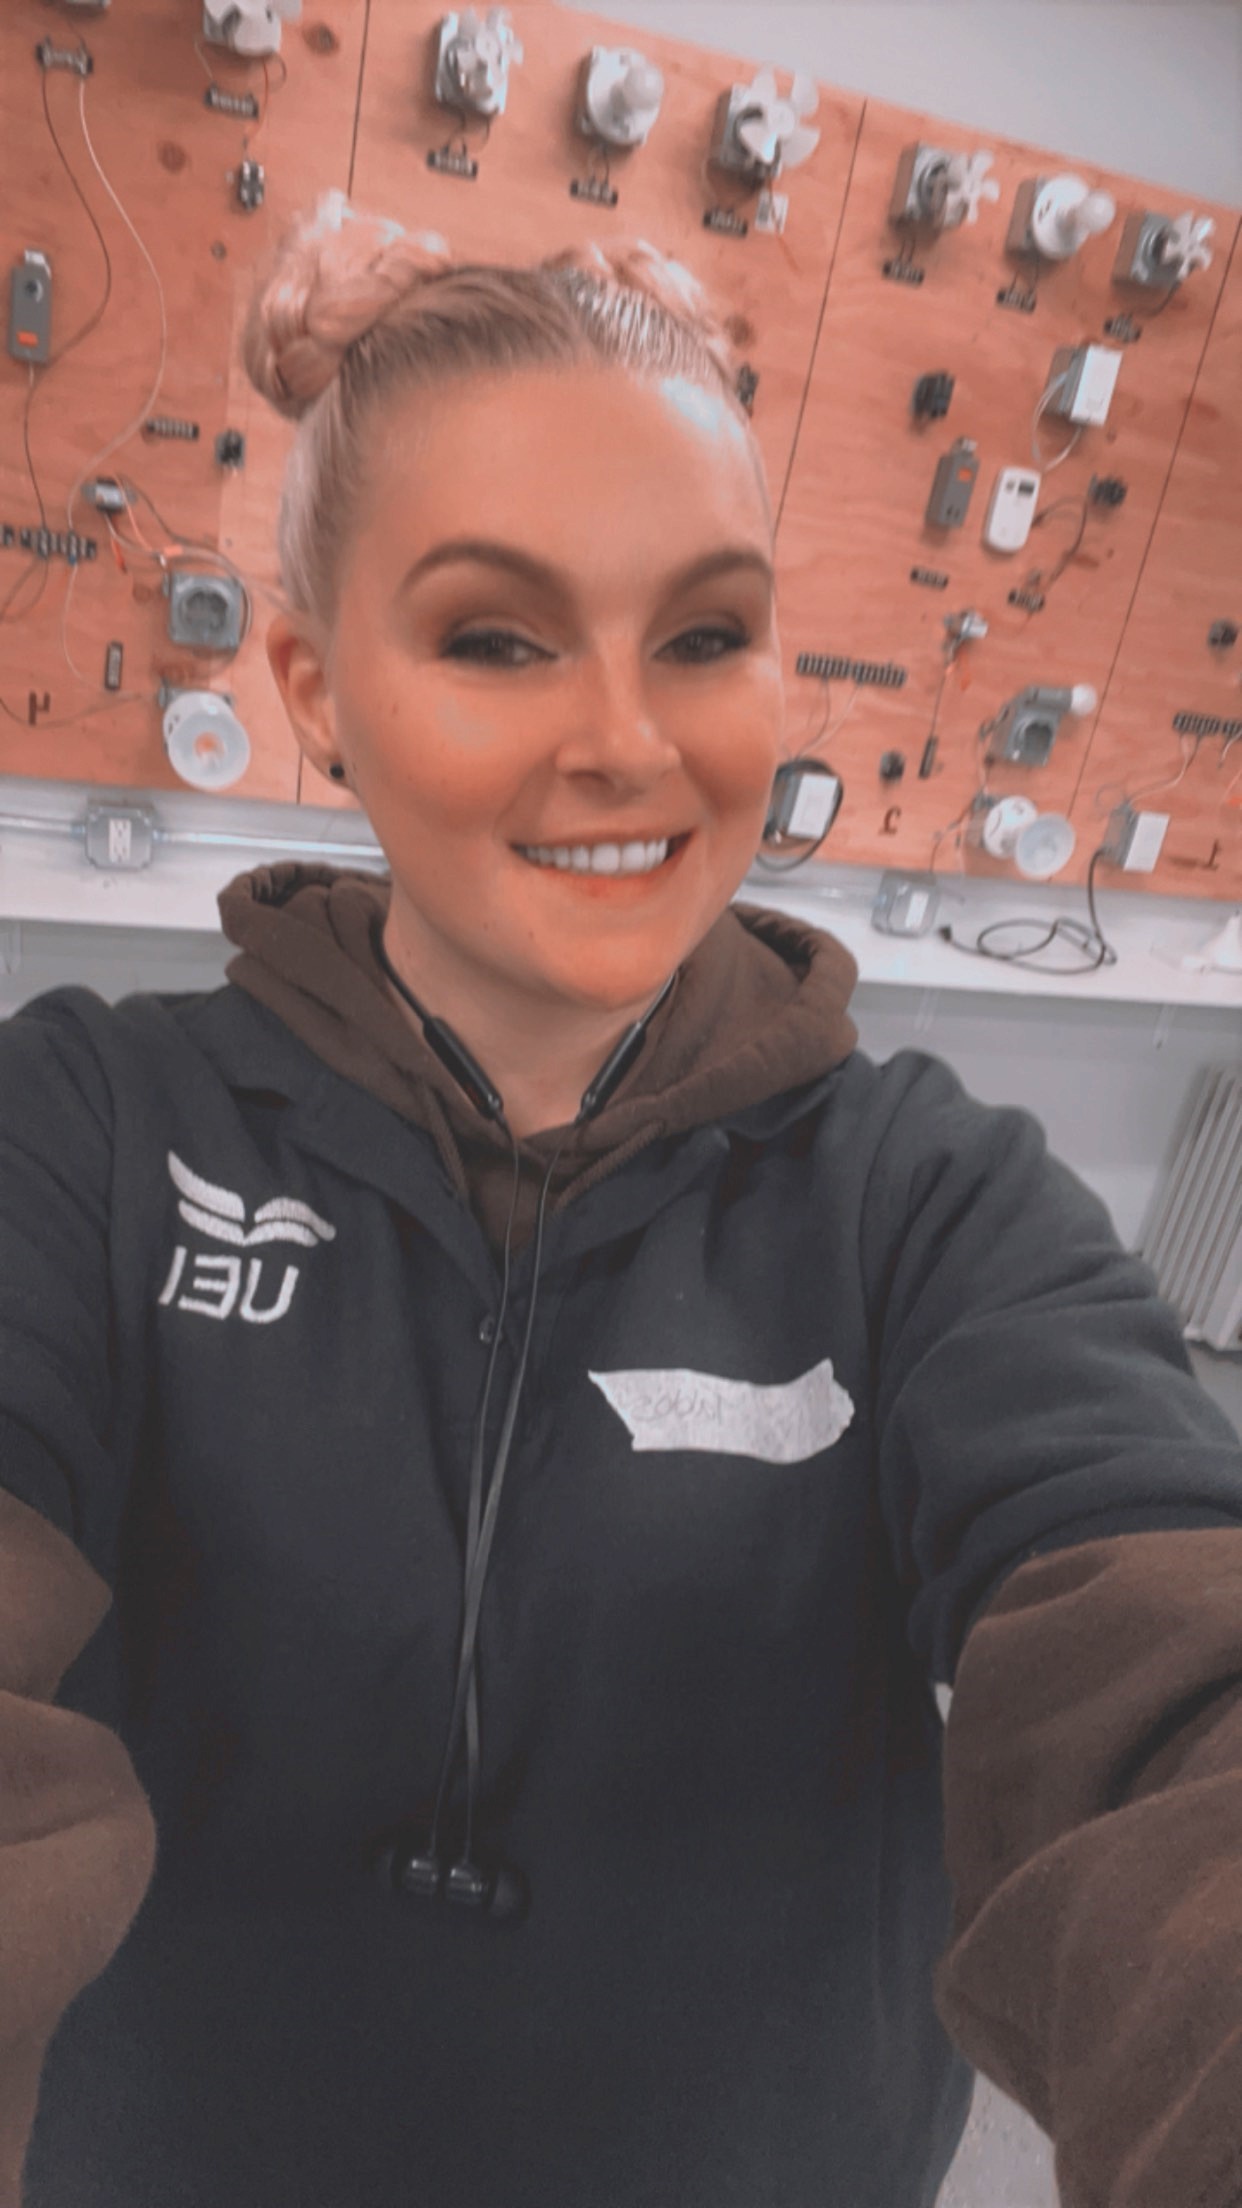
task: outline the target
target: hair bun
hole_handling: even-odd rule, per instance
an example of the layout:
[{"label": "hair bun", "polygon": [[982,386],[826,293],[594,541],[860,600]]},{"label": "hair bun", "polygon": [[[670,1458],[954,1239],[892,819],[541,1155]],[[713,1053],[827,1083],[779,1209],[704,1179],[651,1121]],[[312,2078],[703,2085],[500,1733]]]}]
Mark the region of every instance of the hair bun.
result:
[{"label": "hair bun", "polygon": [[323,192],[312,212],[299,214],[284,233],[256,279],[241,340],[242,359],[252,383],[280,414],[297,421],[334,379],[347,348],[374,325],[424,277],[441,273],[453,264],[450,246],[438,232],[408,232],[393,219],[353,209],[340,189]]}]

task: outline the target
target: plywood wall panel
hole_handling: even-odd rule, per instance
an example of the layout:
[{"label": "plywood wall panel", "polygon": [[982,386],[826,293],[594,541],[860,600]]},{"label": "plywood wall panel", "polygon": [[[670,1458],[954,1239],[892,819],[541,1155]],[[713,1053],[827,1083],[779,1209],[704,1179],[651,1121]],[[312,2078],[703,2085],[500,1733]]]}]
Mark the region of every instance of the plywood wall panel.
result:
[{"label": "plywood wall panel", "polygon": [[[1235,244],[1182,435],[1081,778],[1073,819],[1085,840],[1121,789],[1144,789],[1143,808],[1170,814],[1159,879],[1178,892],[1224,899],[1242,894],[1242,432],[1242,244]],[[1179,737],[1171,723],[1182,712],[1234,725],[1234,729]],[[1241,632],[1234,644],[1212,648],[1208,630],[1225,619]]]},{"label": "plywood wall panel", "polygon": [[[1217,221],[1215,259],[1163,307],[1110,281],[1121,225],[1135,206],[1180,215],[1186,195],[820,84],[817,151],[779,181],[789,207],[784,235],[760,231],[741,182],[706,167],[719,94],[772,57],[732,56],[535,3],[508,11],[525,51],[502,117],[466,129],[480,172],[470,183],[431,170],[426,155],[459,131],[432,95],[439,5],[414,0],[308,0],[304,22],[288,26],[259,128],[204,108],[207,65],[225,87],[263,86],[264,69],[195,43],[196,6],[141,0],[78,19],[35,0],[9,0],[0,22],[0,128],[7,135],[5,233],[9,266],[31,244],[52,256],[57,288],[54,353],[91,318],[104,293],[101,249],[52,146],[41,95],[109,243],[113,293],[100,324],[34,380],[29,444],[51,527],[63,526],[66,493],[93,452],[147,410],[198,419],[198,444],[150,443],[135,433],[100,466],[124,472],[149,494],[135,520],[155,545],[171,532],[219,546],[244,572],[253,600],[253,629],[237,656],[214,659],[171,646],[156,564],[132,550],[118,567],[103,517],[79,503],[75,525],[99,539],[99,559],[77,570],[0,550],[0,651],[0,773],[153,788],[183,786],[164,756],[158,682],[229,691],[252,740],[252,764],[232,793],[355,809],[355,800],[302,762],[267,665],[262,639],[278,597],[274,525],[291,428],[252,394],[236,349],[255,263],[274,234],[326,186],[449,238],[457,254],[525,263],[574,239],[644,236],[688,265],[733,312],[757,387],[752,415],[778,509],[777,562],[790,735],[843,775],[847,800],[816,864],[848,862],[1006,872],[961,844],[961,824],[981,783],[1070,816],[1080,841],[1060,879],[1082,881],[1110,802],[1182,767],[1169,721],[1178,708],[1234,716],[1240,655],[1207,650],[1209,622],[1240,613],[1242,448],[1236,416],[1242,341],[1237,209],[1197,205]],[[1032,416],[1060,344],[1118,343],[1124,355],[1110,419],[1045,476],[1041,505],[1081,499],[1093,474],[1124,478],[1125,504],[1091,511],[1079,552],[1035,614],[1009,605],[1008,594],[1036,563],[1048,569],[1077,524],[1072,507],[1051,514],[1016,557],[989,552],[980,531],[996,471],[1031,458]],[[922,283],[895,284],[882,271],[899,246],[887,215],[900,152],[912,141],[991,150],[1002,195],[972,224],[914,245]],[[1229,758],[1208,742],[1164,797],[1174,824],[1155,874],[1123,877],[1127,887],[1219,897],[1236,892],[1241,862]],[[573,120],[580,65],[592,45],[638,44],[665,72],[665,107],[647,146],[610,156],[615,208],[570,193],[596,160]],[[996,293],[1026,274],[1004,251],[1013,196],[1024,178],[1068,170],[1115,195],[1118,221],[1067,263],[1042,269],[1031,314],[998,305]],[[1098,717],[1065,723],[1046,769],[983,765],[980,725],[1032,681],[1093,684],[1104,699]],[[82,35],[96,60],[82,100],[102,166],[158,267],[167,317],[167,361],[152,398],[161,341],[159,296],[141,251],[86,156],[76,77],[38,71],[34,43]],[[38,520],[23,440],[29,371],[0,357],[0,519]],[[936,459],[962,433],[980,446],[980,476],[965,528],[935,533],[922,520]],[[824,685],[797,674],[798,655],[820,652],[901,665],[901,689]],[[916,378],[939,368],[957,379],[948,417],[918,425],[909,408]],[[249,215],[237,207],[231,178],[247,134],[268,175],[265,206]],[[990,631],[944,672],[944,613],[979,610]],[[245,468],[220,471],[211,448],[225,425],[247,438]],[[706,207],[736,202],[751,222],[742,238],[704,228]],[[115,636],[126,648],[122,699],[101,689],[105,646]],[[1068,440],[1067,425],[1046,416],[1039,437],[1048,459]],[[1127,344],[1104,325],[1128,308],[1140,334]],[[915,565],[948,573],[943,592],[910,581]],[[934,719],[938,751],[920,776]]]},{"label": "plywood wall panel", "polygon": [[[156,696],[160,682],[230,691],[251,738],[252,764],[228,795],[294,799],[299,756],[265,658],[262,638],[273,607],[275,499],[291,429],[255,398],[236,369],[236,337],[253,266],[267,239],[306,197],[346,174],[353,133],[365,8],[362,0],[324,0],[283,38],[287,79],[269,62],[270,99],[257,127],[203,106],[210,71],[225,90],[264,89],[263,67],[194,41],[196,8],[142,0],[73,20],[35,0],[6,0],[0,22],[0,141],[4,146],[5,320],[9,269],[28,245],[47,253],[53,268],[52,363],[32,370],[0,354],[0,517],[19,527],[40,519],[22,429],[31,374],[30,449],[51,528],[67,528],[65,502],[83,464],[135,419],[150,412],[198,420],[198,442],[148,441],[136,430],[98,468],[125,473],[145,490],[171,532],[221,548],[242,567],[255,604],[251,633],[235,658],[190,652],[171,643],[157,566],[135,551],[118,567],[103,515],[79,500],[74,526],[99,540],[97,558],[73,571],[59,559],[33,569],[0,623],[0,773],[118,785],[185,789],[166,757]],[[103,232],[112,265],[112,294],[99,325],[61,360],[55,357],[104,299],[105,258],[55,149],[41,103],[44,90],[53,126]],[[247,135],[269,178],[265,205],[249,213],[238,206],[231,178]],[[95,64],[89,78],[39,68],[33,50],[43,38],[66,50],[83,40]],[[82,116],[104,173],[157,270],[168,330],[164,370],[152,399],[161,350],[161,297],[141,249],[90,162]],[[214,464],[215,434],[228,425],[247,436],[246,467],[235,474]],[[103,690],[105,647],[115,637],[125,648],[120,701]],[[13,547],[0,552],[0,604],[31,561]],[[157,547],[168,541],[150,505],[137,505],[136,526]]]},{"label": "plywood wall panel", "polygon": [[[902,690],[863,689],[823,756],[845,779],[846,799],[822,858],[1005,873],[1005,865],[961,850],[947,830],[982,779],[980,725],[1027,683],[1090,684],[1105,695],[1213,319],[1239,217],[1229,208],[1200,206],[1217,221],[1216,258],[1149,321],[1151,299],[1115,288],[1110,279],[1122,223],[1133,206],[1178,215],[1185,197],[1029,146],[971,135],[921,113],[868,102],[779,534],[781,627],[797,729],[822,717],[823,697],[793,666],[799,650],[896,663],[908,671]],[[1009,592],[1036,563],[1047,569],[1074,534],[1075,513],[1049,514],[1019,554],[996,554],[981,541],[989,495],[1003,465],[1032,465],[1033,417],[1058,346],[1094,341],[1117,346],[1103,325],[1129,305],[1142,335],[1126,345],[1108,424],[1084,430],[1071,456],[1045,474],[1039,505],[1083,497],[1092,474],[1122,476],[1128,495],[1117,510],[1091,509],[1080,552],[1033,614],[1008,605]],[[992,150],[1000,200],[982,204],[977,221],[915,245],[922,284],[895,283],[882,272],[899,247],[887,215],[901,152],[916,141],[960,151]],[[1117,199],[1117,222],[1066,263],[1041,269],[1032,313],[999,305],[997,295],[1025,271],[1004,249],[1014,197],[1022,179],[1069,171]],[[1090,739],[1091,720],[1068,721],[1045,769],[995,765],[986,771],[988,792],[1030,794],[1042,812],[1069,812]],[[945,532],[924,523],[936,461],[960,435],[976,440],[980,471],[965,526]],[[944,614],[971,607],[988,619],[988,637],[966,648],[945,682],[937,722],[938,756],[927,780],[918,774],[943,673]],[[916,423],[910,402],[917,377],[941,369],[956,379],[947,417]],[[1040,449],[1052,459],[1071,438],[1071,425],[1043,416]],[[1060,879],[1083,879],[1091,847],[1083,838]],[[882,780],[880,758],[896,749],[906,758],[900,781]],[[943,591],[911,582],[914,566],[949,574]],[[829,692],[834,719],[851,700],[844,682]],[[1183,891],[1186,883],[1159,875],[1143,886]]]}]

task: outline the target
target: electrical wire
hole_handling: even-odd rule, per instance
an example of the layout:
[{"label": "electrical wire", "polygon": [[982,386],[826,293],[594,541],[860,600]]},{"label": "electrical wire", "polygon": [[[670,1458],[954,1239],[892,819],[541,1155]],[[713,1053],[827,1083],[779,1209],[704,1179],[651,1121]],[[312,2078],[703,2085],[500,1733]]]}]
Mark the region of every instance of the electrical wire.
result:
[{"label": "electrical wire", "polygon": [[1072,453],[1081,437],[1084,424],[1077,425],[1069,442],[1060,453],[1050,460],[1044,458],[1039,447],[1039,423],[1042,415],[1057,391],[1063,387],[1069,379],[1070,371],[1066,370],[1049,384],[1036,406],[1032,424],[1032,455],[1035,466],[1045,474],[1061,464]]},{"label": "electrical wire", "polygon": [[[288,69],[282,53],[271,57],[263,57],[262,64],[264,83],[264,93],[259,116],[256,120],[253,133],[248,130],[243,134],[242,147],[243,158],[247,154],[252,137],[257,137],[266,122],[272,97],[284,87],[288,80]],[[269,62],[273,58],[279,62],[282,74],[275,86],[271,84]]]},{"label": "electrical wire", "polygon": [[[40,85],[45,121],[59,160],[90,221],[101,246],[105,265],[105,285],[103,299],[84,325],[57,351],[51,354],[46,365],[50,368],[57,365],[98,326],[107,308],[112,288],[112,266],[102,231],[69,161],[54,123],[48,101],[47,81],[49,70],[40,68]],[[47,514],[31,451],[30,422],[35,392],[41,385],[30,362],[28,389],[23,419],[23,441],[27,465],[39,510],[41,527],[47,530]],[[0,604],[0,623],[10,616],[10,610],[23,585],[37,567],[41,568],[39,586],[33,599],[11,619],[28,618],[41,598],[50,572],[51,560],[37,555]],[[85,54],[88,49],[79,37],[79,50]]]},{"label": "electrical wire", "polygon": [[[143,536],[131,503],[128,511],[143,545],[163,565],[166,556],[188,551],[206,555],[222,564],[237,581],[243,595],[245,610],[245,623],[239,644],[235,649],[240,649],[249,635],[253,619],[253,598],[244,574],[234,561],[216,546],[202,540],[185,539],[167,524],[148,493],[132,479],[121,476],[118,480],[128,499],[140,498],[149,506],[167,541],[160,551],[150,545]],[[283,610],[282,601],[269,591],[265,593],[274,605]]]},{"label": "electrical wire", "polygon": [[[1117,964],[1118,954],[1103,935],[1096,910],[1094,894],[1095,871],[1104,854],[1099,847],[1089,861],[1086,889],[1091,922],[1089,930],[1077,921],[1057,917],[1050,926],[1017,917],[993,923],[980,931],[973,945],[958,942],[949,926],[934,931],[940,940],[961,952],[1040,973],[1068,975],[1098,971],[1101,966]],[[955,817],[933,835],[929,873],[935,874],[939,845],[950,832],[957,830],[955,842],[960,857],[962,824],[974,810],[978,796],[986,793],[986,756],[984,748],[992,723],[985,723],[979,733],[980,750],[977,787]],[[1031,966],[1030,959],[1059,939],[1091,954],[1087,963],[1076,967]],[[986,948],[987,939],[1012,927],[1043,927],[1042,937],[1014,952]]]},{"label": "electrical wire", "polygon": [[[1056,506],[1045,509],[1044,514],[1036,516],[1032,526],[1059,508],[1080,503],[1080,516],[1077,531],[1071,543],[1062,553],[1043,585],[1045,593],[1057,580],[1077,554],[1084,535],[1090,507],[1090,495],[1088,491],[1079,502],[1071,500],[1056,502]],[[1037,578],[1041,571],[1036,571]]]},{"label": "electrical wire", "polygon": [[[245,578],[238,566],[217,546],[183,537],[166,523],[147,493],[137,484],[118,477],[129,502],[128,512],[141,544],[129,548],[134,551],[143,550],[166,570],[167,557],[181,551],[192,551],[218,562],[234,576],[242,592],[244,604],[244,622],[238,650],[249,635],[253,622],[253,600]],[[91,138],[85,114],[85,81],[83,77],[79,82],[79,116],[85,145],[92,165],[147,262],[155,284],[160,311],[161,331],[160,360],[154,384],[140,414],[107,444],[93,455],[78,477],[69,495],[66,508],[69,531],[73,532],[73,510],[84,483],[93,470],[141,427],[151,412],[163,380],[168,351],[168,329],[165,297],[154,261],[103,171]],[[104,298],[95,314],[71,342],[77,344],[96,326],[106,306],[111,291],[112,265],[105,238],[75,180],[53,127],[52,134],[56,148],[91,217],[105,258],[107,281]],[[75,675],[85,686],[98,689],[77,665],[68,646],[67,619],[79,562],[73,562],[62,610],[61,628],[62,646],[66,660]],[[143,498],[150,507],[167,541],[159,551],[147,543],[133,507],[133,497]],[[113,546],[126,541],[113,527],[105,509],[96,509],[104,512]],[[145,690],[117,693],[117,699],[134,700],[151,696]],[[46,518],[36,481],[36,491],[45,528]],[[62,358],[70,348],[68,344],[56,358]],[[39,725],[71,725],[66,721],[55,724],[43,723]],[[215,81],[208,67],[209,79]],[[85,718],[85,713],[72,718]]]},{"label": "electrical wire", "polygon": [[[74,509],[82,487],[92,470],[140,427],[153,406],[163,378],[167,356],[168,328],[163,290],[153,260],[103,170],[92,142],[85,112],[86,77],[79,77],[78,108],[83,140],[92,165],[147,262],[155,282],[161,317],[161,357],[154,385],[140,415],[90,459],[75,482],[66,503],[67,528],[71,537],[74,532]],[[113,270],[104,234],[70,164],[48,107],[45,70],[42,80],[44,113],[55,150],[96,232],[105,261],[105,289],[102,301],[87,322],[47,363],[49,368],[58,364],[100,324],[111,295]],[[37,723],[40,729],[72,726],[94,714],[112,710],[115,706],[151,698],[148,690],[118,691],[73,715]],[[68,614],[80,561],[73,559],[61,614],[61,645],[67,664],[84,687],[97,690],[102,686],[82,673],[69,649],[67,633]],[[35,381],[33,363],[23,431],[28,466],[44,529],[48,519],[29,444],[29,420]],[[32,568],[28,568],[0,605],[0,621],[13,619],[12,606]],[[32,725],[0,697],[0,709],[20,727]],[[44,561],[38,593],[23,612],[28,617],[46,584],[50,561]],[[211,547],[203,547],[229,566],[234,565]],[[79,38],[79,51],[87,52]],[[109,530],[115,544],[117,533]]]},{"label": "electrical wire", "polygon": [[[106,311],[111,295],[113,274],[111,261],[102,230],[67,157],[56,130],[48,103],[47,84],[49,70],[41,69],[40,76],[43,107],[47,126],[57,154],[94,230],[102,251],[105,265],[105,285],[103,297],[93,314],[77,333],[56,353],[52,354],[47,365],[54,366],[60,362],[98,326]],[[87,50],[84,41],[79,39],[80,50],[85,54]],[[80,86],[84,88],[84,80],[79,79]]]},{"label": "electrical wire", "polygon": [[[141,411],[127,426],[91,457],[76,479],[66,502],[67,525],[70,532],[74,529],[74,508],[84,483],[98,465],[138,430],[151,411],[163,380],[168,350],[168,325],[163,289],[151,256],[105,174],[95,150],[85,115],[85,77],[79,80],[79,116],[85,145],[95,171],[147,263],[155,283],[159,306],[161,329],[160,359],[154,383]],[[61,622],[61,642],[65,659],[78,680],[87,688],[100,688],[77,666],[68,644],[67,623],[79,562],[73,562],[62,607]]]},{"label": "electrical wire", "polygon": [[[116,528],[112,514],[104,509],[104,516],[122,572],[128,572],[120,555],[121,549],[155,562],[167,576],[169,559],[187,550],[202,553],[221,561],[237,581],[242,594],[245,618],[238,645],[220,648],[233,652],[240,649],[249,635],[253,620],[253,601],[244,577],[228,557],[209,544],[181,538],[165,530],[172,540],[161,547],[152,546],[141,529],[131,504],[127,509],[127,515],[137,531],[138,543],[124,536]],[[127,491],[145,497],[138,486],[126,482],[121,486]]]},{"label": "electrical wire", "polygon": [[[1095,801],[1097,808],[1105,792],[1111,789],[1119,789],[1122,796],[1115,802],[1131,805],[1140,798],[1175,789],[1183,782],[1201,747],[1207,738],[1183,730],[1178,737],[1179,752],[1183,755],[1181,767],[1175,774],[1128,790],[1121,785],[1107,783],[1096,788]],[[1233,742],[1242,740],[1235,737],[1222,748],[1221,760],[1222,766]],[[1184,748],[1188,742],[1191,747],[1188,753]]]},{"label": "electrical wire", "polygon": [[[1096,869],[1105,854],[1098,847],[1089,860],[1086,889],[1091,925],[1088,929],[1075,920],[1058,917],[1049,925],[1016,917],[993,923],[981,930],[973,945],[957,942],[950,927],[939,927],[935,932],[939,939],[958,951],[1035,972],[1068,975],[1097,972],[1101,967],[1117,965],[1118,953],[1103,935],[1096,908],[1094,890]],[[1031,966],[1031,957],[1058,940],[1064,940],[1089,953],[1094,952],[1085,964],[1073,967]],[[986,939],[1008,928],[1042,926],[1043,936],[1023,949],[1010,952],[985,948]]]},{"label": "electrical wire", "polygon": [[[729,214],[738,213],[752,201],[757,199],[764,187],[764,179],[758,177],[747,181],[739,171],[738,194],[730,203],[723,202],[720,195],[720,188],[710,173],[710,157],[706,155],[700,164],[700,178],[705,187],[708,199],[716,207]],[[719,176],[729,173],[717,170]]]},{"label": "electrical wire", "polygon": [[[1044,264],[1042,257],[1038,253],[1022,257],[1030,262],[1026,288],[1031,312],[1033,310],[1037,296],[1040,272]],[[1016,270],[1009,289],[1017,284],[1018,275]],[[1002,293],[997,296],[1003,301],[1006,293]]]},{"label": "electrical wire", "polygon": [[458,160],[470,160],[470,156],[467,134],[472,120],[482,124],[483,134],[480,144],[480,151],[485,150],[490,140],[492,121],[492,116],[473,116],[464,108],[446,101],[449,111],[458,116],[462,127],[456,147],[450,136],[439,149],[441,155]]},{"label": "electrical wire", "polygon": [[[1019,588],[1019,595],[1038,593],[1042,600],[1060,577],[1075,556],[1082,542],[1089,513],[1091,496],[1090,489],[1080,498],[1068,497],[1054,502],[1033,517],[1031,525],[1032,530],[1058,511],[1072,508],[1079,511],[1079,524],[1074,538],[1045,578],[1043,569],[1030,568]],[[1027,608],[1027,626],[1038,608]]]},{"label": "electrical wire", "polygon": [[[249,127],[243,132],[241,148],[242,159],[247,157],[252,139],[258,136],[265,122],[273,93],[281,90],[288,81],[288,70],[282,54],[278,53],[273,57],[261,56],[265,92],[252,131]],[[210,88],[224,93],[227,89],[219,82],[203,49],[202,33],[196,35],[193,42],[195,49],[207,75]],[[276,85],[272,87],[269,70],[269,61],[272,57],[280,62],[282,74]],[[236,56],[232,48],[223,48],[234,58],[243,59],[248,57]]]},{"label": "electrical wire", "polygon": [[931,742],[936,736],[941,705],[948,676],[962,646],[963,638],[950,639],[946,647],[943,666],[933,705],[927,741]]},{"label": "electrical wire", "polygon": [[[936,733],[943,694],[950,671],[967,639],[959,637],[946,638],[943,655],[944,661],[933,704],[927,742],[933,741]],[[790,765],[820,749],[833,738],[853,711],[861,694],[861,686],[855,682],[848,704],[831,726],[825,726],[798,751]],[[758,870],[773,874],[787,874],[797,870],[811,859],[825,840],[823,834],[811,844],[811,849],[784,863],[758,852],[754,863]],[[825,708],[825,723],[827,719],[827,702]]]},{"label": "electrical wire", "polygon": [[[39,509],[41,529],[47,531],[47,513],[32,456],[29,433],[30,416],[36,384],[35,363],[28,363],[28,386],[23,415],[22,433],[26,463]],[[21,618],[26,618],[38,603],[45,588],[51,559],[35,553],[0,606],[0,623],[8,617],[10,607],[32,574],[41,567],[42,571],[34,597],[22,611]]]},{"label": "electrical wire", "polygon": [[[1091,923],[1089,928],[1074,920],[1059,917],[1049,925],[1016,917],[993,923],[979,932],[974,945],[958,942],[949,926],[935,930],[939,940],[964,953],[1040,973],[1071,975],[1094,972],[1117,963],[1118,953],[1103,934],[1095,903],[1095,873],[1105,853],[1100,846],[1089,860],[1086,891]],[[980,750],[977,788],[955,817],[933,835],[930,873],[935,874],[939,845],[955,829],[959,831],[955,841],[960,855],[962,823],[975,808],[978,796],[986,792],[986,753]],[[1086,964],[1074,967],[1032,966],[1032,957],[1060,939],[1089,954]],[[1043,927],[1042,936],[1021,949],[1009,951],[988,948],[988,939],[1012,927]],[[1054,579],[1080,542],[1090,498],[1089,491],[1083,501],[1083,520],[1074,543],[1050,579]],[[945,678],[962,640],[956,639],[949,654],[933,714],[933,729]],[[986,722],[980,732],[980,746],[985,744],[992,725]],[[1056,502],[1060,506],[1078,503],[1072,499]]]}]

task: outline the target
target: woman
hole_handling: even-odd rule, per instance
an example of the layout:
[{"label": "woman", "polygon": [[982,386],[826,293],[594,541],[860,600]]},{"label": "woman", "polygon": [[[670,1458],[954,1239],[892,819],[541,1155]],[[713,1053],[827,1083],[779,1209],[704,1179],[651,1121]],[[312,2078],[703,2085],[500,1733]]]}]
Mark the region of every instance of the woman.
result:
[{"label": "woman", "polygon": [[[926,1053],[872,1063],[846,1010],[857,967],[830,935],[731,901],[755,854],[785,736],[769,503],[726,336],[692,277],[647,247],[562,254],[534,269],[453,268],[446,247],[328,198],[286,237],[253,296],[243,353],[256,387],[299,423],[279,526],[288,611],[269,631],[270,665],[306,758],[354,788],[390,863],[389,878],[294,864],[252,870],[221,893],[229,981],[197,997],[47,992],[0,1030],[0,1531],[6,1972],[3,2208],[423,2208],[930,2208],[962,2131],[978,2060],[1055,2131],[1065,2200],[1094,2202],[1153,2140],[1162,2179],[1216,2169],[1222,2136],[1178,2117],[1215,2048],[1201,2031],[1152,2085],[1148,1975],[1101,1826],[1144,1891],[1140,1925],[1222,1867],[1170,1787],[1118,1804],[1116,1775],[1148,1736],[1167,1626],[1169,1704],[1209,1679],[1238,1600],[1242,1474],[1237,1437],[1194,1380],[1174,1315],[1028,1112],[984,1107]],[[944,1804],[936,1680],[956,1687]]]}]

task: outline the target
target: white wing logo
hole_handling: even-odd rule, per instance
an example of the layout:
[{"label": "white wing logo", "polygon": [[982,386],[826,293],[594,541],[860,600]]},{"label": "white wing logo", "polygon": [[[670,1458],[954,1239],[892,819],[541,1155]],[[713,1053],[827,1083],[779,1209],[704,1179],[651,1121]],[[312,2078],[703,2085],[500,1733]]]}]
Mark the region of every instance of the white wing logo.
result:
[{"label": "white wing logo", "polygon": [[278,1196],[256,1208],[254,1227],[247,1228],[245,1206],[240,1195],[202,1179],[170,1150],[166,1157],[172,1181],[183,1194],[177,1208],[183,1219],[218,1241],[242,1248],[273,1242],[293,1242],[309,1248],[335,1238],[337,1230],[301,1200]]}]

